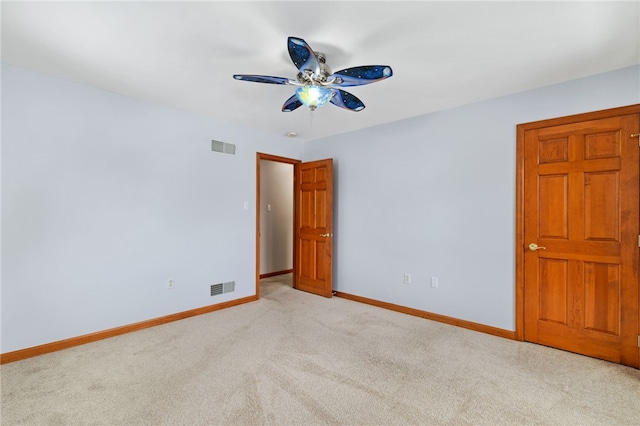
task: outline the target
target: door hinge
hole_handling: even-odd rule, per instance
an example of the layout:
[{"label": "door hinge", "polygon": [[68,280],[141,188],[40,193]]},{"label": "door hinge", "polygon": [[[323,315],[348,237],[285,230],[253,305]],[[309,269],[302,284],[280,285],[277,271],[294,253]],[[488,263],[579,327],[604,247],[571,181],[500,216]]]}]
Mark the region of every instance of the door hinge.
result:
[{"label": "door hinge", "polygon": [[638,337],[638,348],[640,348],[640,334]]},{"label": "door hinge", "polygon": [[638,237],[638,247],[640,247],[640,234]]}]

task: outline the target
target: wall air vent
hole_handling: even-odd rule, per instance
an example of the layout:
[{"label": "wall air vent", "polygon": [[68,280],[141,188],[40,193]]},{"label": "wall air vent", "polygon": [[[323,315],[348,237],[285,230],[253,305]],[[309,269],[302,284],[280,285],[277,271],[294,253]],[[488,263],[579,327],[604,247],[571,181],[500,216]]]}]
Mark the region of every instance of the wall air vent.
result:
[{"label": "wall air vent", "polygon": [[231,282],[226,282],[222,283],[214,284],[210,286],[210,295],[212,296],[216,296],[225,293],[234,292],[235,290],[235,281],[229,281]]},{"label": "wall air vent", "polygon": [[223,283],[223,293],[226,293],[235,291],[235,281],[229,281],[231,282],[227,282]]},{"label": "wall air vent", "polygon": [[212,140],[212,151],[227,154],[235,155],[236,151],[236,145],[234,144],[222,142],[220,141]]},{"label": "wall air vent", "polygon": [[219,295],[223,293],[223,284],[221,283],[219,284],[215,284],[211,285],[211,296],[214,296]]}]

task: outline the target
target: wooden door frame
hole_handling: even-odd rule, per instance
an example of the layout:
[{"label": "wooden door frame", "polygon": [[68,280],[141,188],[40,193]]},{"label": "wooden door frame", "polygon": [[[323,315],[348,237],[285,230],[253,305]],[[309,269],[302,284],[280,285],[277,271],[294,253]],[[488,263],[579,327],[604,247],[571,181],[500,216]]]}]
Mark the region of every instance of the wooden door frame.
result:
[{"label": "wooden door frame", "polygon": [[[260,299],[260,236],[261,214],[260,196],[261,190],[261,177],[260,162],[263,160],[289,164],[293,165],[293,184],[291,190],[293,193],[294,214],[293,227],[293,239],[291,243],[293,246],[293,264],[294,278],[297,270],[297,251],[296,236],[298,200],[296,189],[296,167],[303,161],[295,159],[258,152],[256,154],[256,298]],[[295,288],[295,279],[294,286]]]},{"label": "wooden door frame", "polygon": [[[516,239],[515,243],[516,275],[515,307],[516,317],[515,339],[520,341],[524,341],[524,256],[525,251],[524,230],[524,137],[526,131],[534,129],[607,118],[623,115],[640,113],[640,104],[627,106],[544,120],[517,125],[516,168]],[[638,314],[638,325],[640,328],[640,308]]]}]

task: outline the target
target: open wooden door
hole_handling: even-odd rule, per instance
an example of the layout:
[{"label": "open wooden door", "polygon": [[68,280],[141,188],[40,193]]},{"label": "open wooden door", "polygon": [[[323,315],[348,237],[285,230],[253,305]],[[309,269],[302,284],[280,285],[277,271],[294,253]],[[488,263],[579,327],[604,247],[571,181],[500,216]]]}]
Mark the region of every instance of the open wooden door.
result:
[{"label": "open wooden door", "polygon": [[636,106],[518,126],[520,155],[523,155],[521,173],[523,185],[521,218],[522,232],[519,239],[523,286],[524,340],[636,367],[640,367],[639,333],[639,284],[638,277],[640,225],[639,220],[639,157],[640,109]]},{"label": "open wooden door", "polygon": [[331,298],[333,293],[332,284],[333,208],[333,159],[327,159],[312,162],[295,164],[294,176],[296,197],[295,217],[296,223],[295,235],[294,286],[298,289]]}]

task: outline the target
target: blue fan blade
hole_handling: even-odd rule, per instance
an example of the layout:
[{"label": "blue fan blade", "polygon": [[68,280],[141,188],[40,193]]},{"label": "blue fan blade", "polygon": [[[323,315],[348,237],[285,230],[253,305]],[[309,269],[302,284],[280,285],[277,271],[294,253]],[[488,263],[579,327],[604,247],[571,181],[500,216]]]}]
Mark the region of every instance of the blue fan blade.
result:
[{"label": "blue fan blade", "polygon": [[362,101],[355,96],[348,92],[338,89],[333,89],[335,94],[331,99],[330,102],[335,105],[339,107],[357,112],[363,110],[365,106]]},{"label": "blue fan blade", "polygon": [[302,39],[294,37],[288,37],[288,48],[290,56],[295,66],[300,72],[304,72],[304,70],[309,70],[318,77],[320,74],[320,66],[316,54],[306,42]]},{"label": "blue fan blade", "polygon": [[384,65],[371,65],[367,66],[359,66],[338,71],[329,76],[328,79],[330,82],[332,78],[336,78],[336,82],[333,83],[334,86],[346,87],[362,85],[373,83],[391,77],[393,74],[391,67]]},{"label": "blue fan blade", "polygon": [[289,98],[283,105],[282,110],[284,112],[290,112],[303,105],[302,104],[295,93],[294,95]]},{"label": "blue fan blade", "polygon": [[253,82],[275,84],[290,84],[290,80],[288,78],[280,77],[269,76],[257,75],[233,75],[233,78],[237,80],[248,81]]}]

